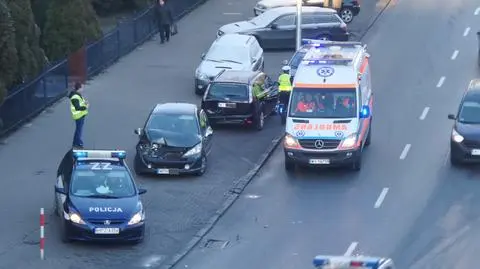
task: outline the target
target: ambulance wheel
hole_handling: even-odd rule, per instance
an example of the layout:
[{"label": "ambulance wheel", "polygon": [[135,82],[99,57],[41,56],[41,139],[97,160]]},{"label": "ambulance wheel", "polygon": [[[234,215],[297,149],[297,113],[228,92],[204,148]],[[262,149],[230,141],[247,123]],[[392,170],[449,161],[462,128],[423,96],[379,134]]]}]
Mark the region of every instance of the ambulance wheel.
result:
[{"label": "ambulance wheel", "polygon": [[371,143],[371,131],[372,129],[371,124],[369,128],[369,129],[365,143],[365,146],[369,146]]},{"label": "ambulance wheel", "polygon": [[295,170],[296,166],[296,164],[295,163],[291,161],[285,160],[284,165],[285,163],[285,170],[290,172]]},{"label": "ambulance wheel", "polygon": [[352,163],[351,169],[354,171],[360,171],[362,166],[362,157],[360,152],[360,156]]},{"label": "ambulance wheel", "polygon": [[286,124],[286,117],[282,116],[281,116],[281,124],[284,125]]}]

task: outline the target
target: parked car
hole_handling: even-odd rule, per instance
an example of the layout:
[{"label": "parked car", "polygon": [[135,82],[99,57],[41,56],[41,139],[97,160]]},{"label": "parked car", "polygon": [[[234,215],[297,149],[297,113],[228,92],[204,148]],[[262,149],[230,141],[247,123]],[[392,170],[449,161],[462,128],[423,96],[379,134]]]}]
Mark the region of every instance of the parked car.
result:
[{"label": "parked car", "polygon": [[196,105],[185,103],[168,103],[156,105],[149,115],[143,128],[136,128],[135,133],[140,137],[136,147],[136,154],[134,162],[134,169],[137,174],[142,174],[147,173],[163,175],[193,174],[199,176],[203,175],[207,168],[207,158],[210,153],[213,135],[213,131],[208,122],[208,118],[203,110],[199,110]]},{"label": "parked car", "polygon": [[283,66],[288,66],[292,69],[290,69],[290,74],[293,78],[294,77],[297,69],[306,54],[311,47],[312,46],[308,44],[303,46],[299,48],[301,49],[296,50],[290,60],[284,60],[282,63]]},{"label": "parked car", "polygon": [[[253,126],[258,130],[264,129],[264,121],[275,109],[278,99],[278,88],[268,75],[260,71],[244,71],[224,70],[210,84],[207,89],[202,101],[202,109],[205,110],[210,123],[214,126],[218,124],[244,124]],[[253,93],[253,86],[257,83],[264,86],[262,88],[266,95],[262,100],[258,100]]]},{"label": "parked car", "polygon": [[[354,17],[358,15],[360,11],[360,4],[358,0],[343,0],[341,8],[337,11],[340,16],[344,22],[348,24],[352,21]],[[277,7],[292,6],[296,6],[296,0],[260,0],[254,8],[254,12],[255,16],[257,16],[262,13],[269,9]],[[324,0],[303,0],[303,6],[309,6],[324,7]]]},{"label": "parked car", "polygon": [[[231,23],[223,26],[217,31],[217,36],[233,33],[248,34],[255,36],[263,49],[276,48],[294,48],[296,39],[296,7],[281,7],[270,9],[248,21],[243,21]],[[302,38],[341,41],[347,41],[349,37],[347,30],[347,26],[333,9],[317,7],[302,7]]]},{"label": "parked car", "polygon": [[201,57],[202,61],[197,68],[195,74],[195,92],[198,94],[203,94],[208,83],[221,71],[225,69],[234,70],[238,70],[255,71],[264,69],[264,53],[256,38],[250,35],[234,34],[227,34],[216,39],[210,47],[207,53],[203,53]]}]

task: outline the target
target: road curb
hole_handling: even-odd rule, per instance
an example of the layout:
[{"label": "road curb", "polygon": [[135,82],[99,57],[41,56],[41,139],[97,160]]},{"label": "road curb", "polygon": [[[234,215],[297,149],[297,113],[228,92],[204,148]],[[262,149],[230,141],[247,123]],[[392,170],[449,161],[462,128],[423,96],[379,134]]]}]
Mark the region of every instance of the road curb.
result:
[{"label": "road curb", "polygon": [[211,231],[214,226],[219,220],[240,196],[243,191],[253,179],[260,170],[265,164],[282,140],[283,134],[273,140],[267,149],[249,172],[238,180],[234,182],[233,186],[226,195],[227,199],[209,220],[205,226],[195,234],[195,235],[180,252],[173,256],[168,264],[159,267],[165,269],[170,269],[177,265],[190,251],[198,245],[206,234]]}]

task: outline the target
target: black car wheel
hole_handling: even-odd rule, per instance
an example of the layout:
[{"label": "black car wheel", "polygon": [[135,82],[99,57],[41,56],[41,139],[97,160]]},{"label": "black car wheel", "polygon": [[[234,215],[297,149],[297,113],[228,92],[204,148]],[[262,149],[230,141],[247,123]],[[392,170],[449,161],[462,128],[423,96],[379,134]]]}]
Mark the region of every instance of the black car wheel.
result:
[{"label": "black car wheel", "polygon": [[206,172],[207,166],[207,158],[206,156],[202,156],[201,163],[201,169],[195,173],[195,176],[201,176]]},{"label": "black car wheel", "polygon": [[450,162],[452,166],[460,166],[462,163],[460,159],[450,152]]},{"label": "black car wheel", "polygon": [[339,15],[344,22],[348,24],[349,22],[350,24],[354,17],[354,15],[353,10],[351,8],[347,7],[343,8],[342,8]]},{"label": "black car wheel", "polygon": [[285,160],[284,166],[285,164],[285,170],[288,171],[294,171],[296,167],[296,164],[295,163],[291,161]]},{"label": "black car wheel", "polygon": [[264,126],[264,121],[265,119],[263,109],[259,112],[259,116],[258,114],[255,124],[255,126],[258,131],[262,130]]},{"label": "black car wheel", "polygon": [[135,172],[137,175],[141,175],[145,173],[144,170],[144,165],[137,153],[134,159],[134,168]]}]

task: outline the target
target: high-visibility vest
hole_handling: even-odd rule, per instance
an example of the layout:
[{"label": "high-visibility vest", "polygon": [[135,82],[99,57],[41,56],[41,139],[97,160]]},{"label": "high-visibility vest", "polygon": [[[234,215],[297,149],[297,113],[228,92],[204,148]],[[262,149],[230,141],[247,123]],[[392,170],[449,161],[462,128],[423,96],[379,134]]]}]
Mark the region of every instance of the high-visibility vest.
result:
[{"label": "high-visibility vest", "polygon": [[84,99],[84,98],[77,94],[74,94],[70,99],[70,106],[73,120],[77,120],[87,115],[88,113],[88,109],[80,111],[77,111],[73,105],[72,101],[74,100],[78,100],[81,107],[86,107],[86,103]]},{"label": "high-visibility vest", "polygon": [[292,89],[291,81],[290,80],[291,78],[289,74],[283,73],[285,74],[280,75],[278,79],[279,85],[279,91],[291,91]]}]

